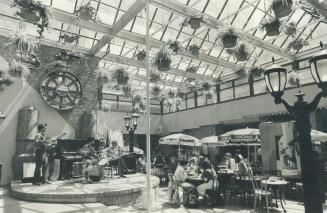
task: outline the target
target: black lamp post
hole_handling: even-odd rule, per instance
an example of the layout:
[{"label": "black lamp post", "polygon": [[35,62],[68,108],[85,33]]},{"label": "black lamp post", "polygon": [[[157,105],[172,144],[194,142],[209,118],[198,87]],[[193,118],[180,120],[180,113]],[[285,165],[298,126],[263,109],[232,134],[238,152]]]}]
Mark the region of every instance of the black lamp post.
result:
[{"label": "black lamp post", "polygon": [[131,115],[133,116],[128,116],[128,115],[124,117],[125,123],[126,128],[129,134],[129,150],[132,154],[133,153],[133,149],[134,133],[137,128],[138,124],[139,115],[135,112]]},{"label": "black lamp post", "polygon": [[305,212],[308,213],[323,213],[322,209],[323,197],[321,192],[322,188],[320,181],[317,162],[315,160],[314,153],[312,148],[311,135],[310,136],[311,128],[309,114],[316,109],[321,98],[327,96],[327,54],[326,50],[322,50],[319,54],[313,57],[309,61],[312,75],[318,87],[322,89],[322,91],[318,93],[311,103],[306,102],[303,98],[305,94],[302,93],[296,94],[297,100],[292,107],[286,101],[282,99],[287,80],[287,70],[284,68],[277,65],[273,65],[265,71],[264,75],[266,84],[271,94],[274,98],[275,104],[283,104],[288,112],[294,115],[296,123],[295,124],[295,128],[298,135],[300,151],[300,157],[303,185],[303,193]]}]

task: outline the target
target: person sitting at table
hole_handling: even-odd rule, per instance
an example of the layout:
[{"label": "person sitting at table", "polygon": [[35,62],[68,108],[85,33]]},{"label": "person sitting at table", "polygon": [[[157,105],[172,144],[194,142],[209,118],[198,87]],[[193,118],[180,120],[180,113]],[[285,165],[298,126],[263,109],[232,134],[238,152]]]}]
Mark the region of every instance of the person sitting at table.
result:
[{"label": "person sitting at table", "polygon": [[203,171],[202,178],[204,181],[205,182],[197,186],[197,188],[196,188],[199,195],[200,195],[205,199],[209,198],[209,197],[206,193],[207,190],[215,188],[214,187],[214,178],[215,174],[212,172],[215,170],[211,169],[207,169]]},{"label": "person sitting at table", "polygon": [[188,164],[187,173],[191,176],[197,176],[198,172],[198,166],[196,162],[196,159],[192,158],[191,158]]},{"label": "person sitting at table", "polygon": [[235,170],[233,171],[238,171],[238,167],[237,163],[236,163],[234,158],[232,157],[231,153],[226,153],[225,155],[225,159],[226,169]]},{"label": "person sitting at table", "polygon": [[249,170],[248,167],[241,156],[236,156],[236,159],[235,160],[238,165],[238,174],[242,176],[244,176],[248,175]]},{"label": "person sitting at table", "polygon": [[169,183],[167,193],[168,191],[169,203],[174,204],[179,203],[179,200],[178,189],[185,180],[186,180],[187,176],[186,170],[187,166],[187,161],[183,160],[180,160],[174,174],[175,178],[175,180],[170,180],[173,181]]}]

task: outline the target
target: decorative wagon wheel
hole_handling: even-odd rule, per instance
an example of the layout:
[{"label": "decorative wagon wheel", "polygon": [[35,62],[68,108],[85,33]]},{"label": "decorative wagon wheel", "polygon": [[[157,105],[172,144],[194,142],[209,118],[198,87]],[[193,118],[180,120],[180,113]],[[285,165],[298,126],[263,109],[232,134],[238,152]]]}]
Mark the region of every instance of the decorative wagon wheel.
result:
[{"label": "decorative wagon wheel", "polygon": [[43,78],[41,82],[40,89],[42,97],[47,104],[56,109],[61,110],[66,110],[71,109],[77,105],[80,101],[82,94],[82,88],[81,84],[79,80],[76,76],[71,73],[62,71],[56,71],[48,74]]}]

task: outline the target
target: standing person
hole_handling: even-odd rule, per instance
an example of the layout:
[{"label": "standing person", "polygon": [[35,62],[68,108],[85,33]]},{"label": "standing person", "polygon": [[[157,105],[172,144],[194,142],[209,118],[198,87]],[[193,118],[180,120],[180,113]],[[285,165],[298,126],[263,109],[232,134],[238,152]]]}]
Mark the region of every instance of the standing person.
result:
[{"label": "standing person", "polygon": [[[50,144],[50,142],[57,140],[57,139],[66,134],[67,133],[63,133],[56,137],[50,139],[46,134],[47,126],[47,124],[39,124],[37,127],[37,133],[34,139],[35,155],[35,161],[36,165],[35,167],[33,181],[33,185],[40,185],[41,181],[44,184],[50,184],[50,182],[48,182],[49,169],[48,160],[48,147]],[[41,167],[42,169],[42,177],[41,174]]]},{"label": "standing person", "polygon": [[246,164],[243,159],[244,158],[239,157],[241,156],[236,156],[235,162],[238,164],[238,171],[239,175],[244,176],[248,175],[249,171],[249,170]]}]

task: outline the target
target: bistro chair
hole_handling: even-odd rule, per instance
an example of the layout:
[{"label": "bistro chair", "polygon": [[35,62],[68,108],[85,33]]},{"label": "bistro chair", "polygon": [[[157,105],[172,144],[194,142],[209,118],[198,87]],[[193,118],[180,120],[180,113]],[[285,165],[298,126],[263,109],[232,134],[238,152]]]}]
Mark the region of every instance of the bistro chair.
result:
[{"label": "bistro chair", "polygon": [[175,207],[180,207],[179,189],[179,186],[176,179],[175,175],[171,173],[168,174],[169,182],[169,187],[171,187],[171,191],[169,195],[169,203],[173,205]]},{"label": "bistro chair", "polygon": [[267,188],[267,184],[262,184],[262,178],[256,180],[252,174],[249,174],[249,178],[250,178],[253,189],[254,203],[254,210],[256,210],[257,204],[257,200],[259,203],[260,204],[262,200],[262,198],[265,198],[265,200],[267,211],[269,213],[269,204],[271,200],[271,193]]}]

